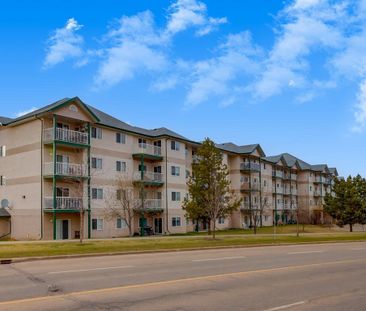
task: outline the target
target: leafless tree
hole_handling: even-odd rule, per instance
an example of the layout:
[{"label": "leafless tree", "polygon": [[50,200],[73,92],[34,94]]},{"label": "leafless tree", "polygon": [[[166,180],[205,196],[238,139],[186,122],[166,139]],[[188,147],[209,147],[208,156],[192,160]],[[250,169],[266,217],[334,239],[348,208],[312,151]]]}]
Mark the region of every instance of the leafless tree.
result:
[{"label": "leafless tree", "polygon": [[105,210],[104,212],[107,218],[118,218],[122,219],[125,223],[129,231],[129,236],[133,236],[134,232],[133,231],[134,213],[139,210],[141,204],[140,200],[136,198],[132,182],[132,178],[128,178],[128,176],[124,175],[118,175],[115,180],[113,186],[114,192],[113,190],[107,194],[105,199],[106,203]]},{"label": "leafless tree", "polygon": [[262,227],[262,222],[263,216],[269,216],[271,213],[270,209],[268,193],[266,192],[266,188],[267,187],[263,186],[261,188],[259,204],[257,205],[253,208],[251,208],[250,212],[251,222],[254,234],[257,234],[258,227]]}]

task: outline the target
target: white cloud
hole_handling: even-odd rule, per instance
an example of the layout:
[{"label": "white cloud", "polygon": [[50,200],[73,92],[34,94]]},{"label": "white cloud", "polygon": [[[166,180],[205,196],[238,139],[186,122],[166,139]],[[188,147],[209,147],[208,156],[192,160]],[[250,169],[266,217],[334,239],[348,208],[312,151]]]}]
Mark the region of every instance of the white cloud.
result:
[{"label": "white cloud", "polygon": [[189,85],[189,89],[186,100],[187,106],[193,106],[206,101],[213,97],[224,97],[222,100],[222,105],[225,106],[232,104],[236,99],[235,93],[242,89],[243,82],[238,78],[242,78],[248,75],[252,75],[258,71],[258,64],[252,59],[261,54],[261,50],[252,44],[251,37],[249,32],[243,32],[235,35],[229,35],[225,43],[221,45],[217,56],[207,60],[197,62],[193,67],[193,71]]},{"label": "white cloud", "polygon": [[266,62],[265,63],[266,68],[260,78],[253,86],[254,96],[264,99],[279,94],[287,87],[292,87],[300,88],[307,85],[306,76],[309,67],[309,63],[307,58],[312,52],[327,48],[335,49],[339,47],[343,38],[341,31],[335,24],[343,13],[338,6],[332,6],[326,1],[306,0],[297,0],[283,11],[285,21],[280,28],[279,34]]},{"label": "white cloud", "polygon": [[48,40],[48,45],[46,51],[46,56],[44,62],[44,67],[48,68],[58,64],[70,58],[77,58],[82,56],[83,52],[82,46],[83,42],[83,37],[75,33],[82,27],[74,18],[70,18],[67,22],[63,28],[56,29],[53,34]]},{"label": "white cloud", "polygon": [[361,132],[365,130],[366,126],[366,79],[365,79],[360,82],[359,88],[359,92],[357,98],[357,102],[355,106],[356,110],[354,114],[355,120],[355,125],[351,129],[355,132]]},{"label": "white cloud", "polygon": [[112,85],[121,81],[134,78],[137,73],[159,72],[164,69],[168,64],[168,60],[162,48],[165,42],[156,29],[153,16],[150,11],[146,11],[133,16],[123,16],[119,21],[117,27],[110,30],[106,37],[108,41],[109,47],[105,48],[101,63],[95,79],[97,85]]},{"label": "white cloud", "polygon": [[202,2],[195,0],[178,0],[172,4],[169,9],[169,14],[168,21],[166,29],[167,34],[172,35],[185,30],[191,27],[195,27],[199,29],[195,32],[198,36],[202,36],[206,35],[214,30],[218,25],[222,24],[227,23],[227,17],[219,18],[215,18],[207,16],[207,6]]},{"label": "white cloud", "polygon": [[23,116],[34,111],[38,109],[37,107],[32,107],[32,108],[22,111],[17,112],[15,115],[16,118]]}]

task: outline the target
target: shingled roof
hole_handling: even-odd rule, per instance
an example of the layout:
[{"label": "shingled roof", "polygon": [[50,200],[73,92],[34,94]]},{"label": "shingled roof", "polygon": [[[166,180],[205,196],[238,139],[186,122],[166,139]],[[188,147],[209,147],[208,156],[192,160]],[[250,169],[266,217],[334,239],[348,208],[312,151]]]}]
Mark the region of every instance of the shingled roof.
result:
[{"label": "shingled roof", "polygon": [[294,165],[298,165],[301,170],[307,170],[311,169],[312,166],[306,162],[288,153],[283,153],[278,155],[265,157],[264,156],[263,160],[273,163],[278,163],[281,159],[285,162],[288,167],[293,167]]},{"label": "shingled roof", "polygon": [[249,154],[253,153],[256,149],[258,150],[261,156],[265,156],[265,154],[263,150],[259,144],[255,144],[245,145],[239,146],[231,142],[227,142],[229,143],[217,144],[217,148],[230,152],[240,154]]}]

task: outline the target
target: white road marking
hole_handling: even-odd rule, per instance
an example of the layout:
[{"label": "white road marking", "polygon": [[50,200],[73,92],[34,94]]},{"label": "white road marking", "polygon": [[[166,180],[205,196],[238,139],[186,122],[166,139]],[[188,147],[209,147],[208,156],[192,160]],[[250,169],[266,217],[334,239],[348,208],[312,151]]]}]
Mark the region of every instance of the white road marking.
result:
[{"label": "white road marking", "polygon": [[243,259],[247,257],[242,256],[236,256],[234,257],[226,257],[214,258],[200,259],[192,260],[192,262],[197,262],[214,261],[226,260]]},{"label": "white road marking", "polygon": [[307,303],[304,301],[301,301],[297,302],[290,304],[280,306],[264,310],[265,311],[274,311],[287,309],[292,307],[301,305]]},{"label": "white road marking", "polygon": [[289,255],[304,254],[320,253],[322,253],[325,251],[315,250],[313,251],[308,251],[294,252],[286,253]]},{"label": "white road marking", "polygon": [[84,269],[70,270],[60,271],[48,272],[48,274],[58,274],[69,273],[82,272],[86,272],[102,270],[122,269],[128,268],[132,268],[135,266],[114,266],[112,267],[95,268],[91,269]]}]

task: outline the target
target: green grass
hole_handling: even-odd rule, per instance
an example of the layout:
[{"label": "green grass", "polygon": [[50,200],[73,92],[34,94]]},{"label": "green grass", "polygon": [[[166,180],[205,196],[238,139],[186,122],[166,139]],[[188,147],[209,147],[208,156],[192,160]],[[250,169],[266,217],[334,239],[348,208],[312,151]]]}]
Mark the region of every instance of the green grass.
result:
[{"label": "green grass", "polygon": [[295,235],[289,235],[277,236],[275,240],[270,236],[256,236],[252,235],[232,236],[220,236],[215,240],[208,237],[176,237],[172,238],[166,237],[143,239],[139,238],[133,239],[125,239],[101,241],[88,241],[82,244],[76,242],[40,243],[0,244],[0,258],[12,258],[27,257],[50,256],[78,254],[113,253],[165,250],[188,249],[212,247],[248,246],[266,244],[308,243],[318,243],[348,241],[366,241],[366,233],[330,233],[332,234],[312,235],[296,237]]},{"label": "green grass", "polygon": [[[328,226],[312,225],[305,225],[304,228],[301,224],[299,227],[300,233],[329,233],[340,232],[339,228],[335,227],[329,228]],[[243,234],[250,235],[254,234],[253,230],[235,229],[230,229],[226,230],[221,230],[217,231],[217,235],[234,235]],[[296,225],[284,225],[282,226],[277,226],[276,228],[277,234],[295,234],[297,230]],[[263,227],[261,228],[257,228],[257,234],[273,234],[274,228],[272,227]],[[175,236],[196,236],[207,235],[207,232],[188,232],[190,233],[179,234],[175,234]]]}]

